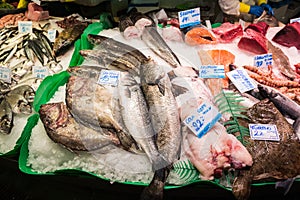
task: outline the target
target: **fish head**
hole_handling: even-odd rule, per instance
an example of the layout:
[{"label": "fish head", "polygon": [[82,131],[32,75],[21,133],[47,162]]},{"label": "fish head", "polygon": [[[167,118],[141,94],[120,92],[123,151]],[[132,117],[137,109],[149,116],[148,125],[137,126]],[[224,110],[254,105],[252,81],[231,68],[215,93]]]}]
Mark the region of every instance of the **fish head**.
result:
[{"label": "fish head", "polygon": [[259,83],[257,87],[261,95],[265,98],[275,98],[277,95],[277,93],[273,90],[270,88],[266,86],[264,86],[260,84]]},{"label": "fish head", "polygon": [[11,132],[12,126],[13,124],[12,119],[10,119],[8,115],[4,115],[6,116],[1,116],[0,127],[0,133],[5,134],[9,134]]},{"label": "fish head", "polygon": [[166,76],[166,72],[164,70],[162,66],[158,65],[152,60],[151,60],[145,64],[141,66],[141,80],[143,80],[143,82],[148,84],[151,85],[158,84],[161,79],[165,76]]}]

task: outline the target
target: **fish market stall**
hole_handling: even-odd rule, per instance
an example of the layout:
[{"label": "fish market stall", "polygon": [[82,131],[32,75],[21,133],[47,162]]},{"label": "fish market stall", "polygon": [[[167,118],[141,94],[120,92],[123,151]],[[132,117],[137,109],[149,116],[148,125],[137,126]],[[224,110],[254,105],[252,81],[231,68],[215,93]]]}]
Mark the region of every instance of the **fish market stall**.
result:
[{"label": "fish market stall", "polygon": [[[182,197],[183,193],[186,197],[192,199],[204,195],[214,198],[224,196],[229,199],[257,199],[260,188],[267,188],[272,193],[260,195],[272,195],[273,200],[284,195],[277,195],[281,187],[293,198],[298,196],[300,165],[299,120],[300,114],[299,83],[299,41],[291,39],[282,39],[288,36],[296,39],[300,34],[299,22],[295,22],[282,27],[271,27],[261,19],[245,27],[240,24],[223,23],[220,27],[211,29],[202,24],[191,28],[179,28],[178,19],[170,17],[162,10],[145,14],[133,9],[128,13],[120,18],[117,28],[110,20],[110,15],[103,14],[97,22],[82,19],[75,15],[51,23],[64,28],[56,39],[49,55],[45,45],[39,52],[38,38],[44,39],[43,32],[35,31],[36,37],[29,37],[19,34],[12,40],[17,41],[21,37],[27,60],[36,55],[34,60],[44,66],[51,62],[56,70],[58,64],[62,67],[45,78],[34,91],[34,101],[30,95],[30,106],[33,112],[25,120],[24,127],[17,126],[19,132],[23,137],[22,141],[14,141],[20,149],[18,164],[25,177],[50,177],[54,183],[60,178],[68,183],[74,178],[91,183],[99,181],[99,188],[105,188],[108,199],[115,191],[131,189],[135,191],[126,193],[128,198],[155,199]],[[15,42],[13,48],[4,61],[7,64],[11,55],[18,51],[19,43]],[[20,94],[20,90],[10,90],[3,99],[9,103],[11,95]],[[202,192],[205,187],[221,193],[210,195]],[[26,53],[31,48],[30,57]]]}]

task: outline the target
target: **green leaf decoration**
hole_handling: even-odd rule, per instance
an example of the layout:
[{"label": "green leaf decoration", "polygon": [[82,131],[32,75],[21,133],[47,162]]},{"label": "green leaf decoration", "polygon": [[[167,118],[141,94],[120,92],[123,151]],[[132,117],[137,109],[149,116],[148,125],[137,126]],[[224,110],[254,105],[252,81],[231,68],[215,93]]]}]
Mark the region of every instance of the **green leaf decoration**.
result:
[{"label": "green leaf decoration", "polygon": [[185,161],[180,161],[173,164],[173,168],[176,174],[178,174],[180,178],[186,182],[192,182],[198,180],[199,180],[199,172],[193,165],[189,160],[183,160]]},{"label": "green leaf decoration", "polygon": [[227,133],[232,134],[239,133],[240,135],[236,138],[244,145],[248,144],[247,143],[244,139],[245,136],[249,136],[249,129],[239,124],[238,120],[239,118],[248,120],[248,117],[242,114],[242,112],[246,111],[246,107],[239,104],[239,103],[243,101],[243,97],[239,95],[239,94],[232,91],[228,91],[222,90],[215,98],[215,104],[218,106],[220,113],[225,114],[225,113],[229,113],[231,117],[231,119],[223,124],[226,127]]}]

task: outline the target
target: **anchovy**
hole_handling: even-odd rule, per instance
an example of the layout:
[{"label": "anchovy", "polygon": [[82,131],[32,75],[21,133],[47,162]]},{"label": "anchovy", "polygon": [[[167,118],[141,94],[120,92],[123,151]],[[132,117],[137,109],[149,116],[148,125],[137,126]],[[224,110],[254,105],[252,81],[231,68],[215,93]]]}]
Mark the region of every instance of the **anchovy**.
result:
[{"label": "anchovy", "polygon": [[13,113],[10,105],[6,100],[4,97],[1,101],[0,106],[0,133],[3,134],[8,134],[10,133],[13,126]]},{"label": "anchovy", "polygon": [[172,66],[175,67],[179,66],[181,65],[179,60],[177,56],[175,54],[170,48],[164,40],[157,31],[155,27],[154,27],[148,26],[150,27],[145,27],[145,28],[142,34],[142,39],[151,50],[156,54],[163,59]]},{"label": "anchovy", "polygon": [[88,36],[88,40],[94,45],[100,45],[102,48],[110,50],[112,53],[117,52],[124,54],[128,54],[133,56],[134,57],[139,61],[142,63],[148,60],[148,58],[141,52],[137,49],[133,47],[117,41],[111,38],[106,37],[104,36],[89,34]]},{"label": "anchovy", "polygon": [[101,132],[91,129],[76,122],[75,120],[69,112],[65,104],[61,103],[54,103],[46,104],[42,105],[39,111],[41,119],[48,135],[54,142],[58,143],[71,150],[84,151],[90,151],[98,149],[106,146],[112,144],[119,145],[119,141],[115,133],[111,130],[102,128]]},{"label": "anchovy", "polygon": [[15,46],[6,58],[3,63],[4,64],[5,64],[13,57],[16,52],[18,48],[18,45],[15,45]]}]

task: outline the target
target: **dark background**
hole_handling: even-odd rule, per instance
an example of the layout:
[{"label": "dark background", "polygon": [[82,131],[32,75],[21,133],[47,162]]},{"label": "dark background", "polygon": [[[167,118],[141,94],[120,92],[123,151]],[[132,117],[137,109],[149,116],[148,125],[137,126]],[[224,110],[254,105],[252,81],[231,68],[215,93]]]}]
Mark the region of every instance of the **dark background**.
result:
[{"label": "dark background", "polygon": [[[144,187],[142,186],[129,185],[116,183],[111,184],[110,182],[101,179],[84,173],[80,174],[37,175],[30,175],[22,173],[18,167],[17,157],[8,158],[0,157],[0,200],[56,200],[107,200],[116,199],[125,200],[129,199],[133,200],[138,199]],[[204,184],[196,184],[174,189],[165,190],[164,197],[165,200],[180,200],[178,199],[195,200],[210,199],[233,200],[234,198],[230,191],[228,191],[211,184],[206,183]],[[250,198],[250,200],[265,199],[280,200],[278,199],[296,200],[300,200],[300,182],[296,181],[287,195],[283,195],[283,191],[278,189],[276,190],[273,184],[262,186],[253,186]]]}]

